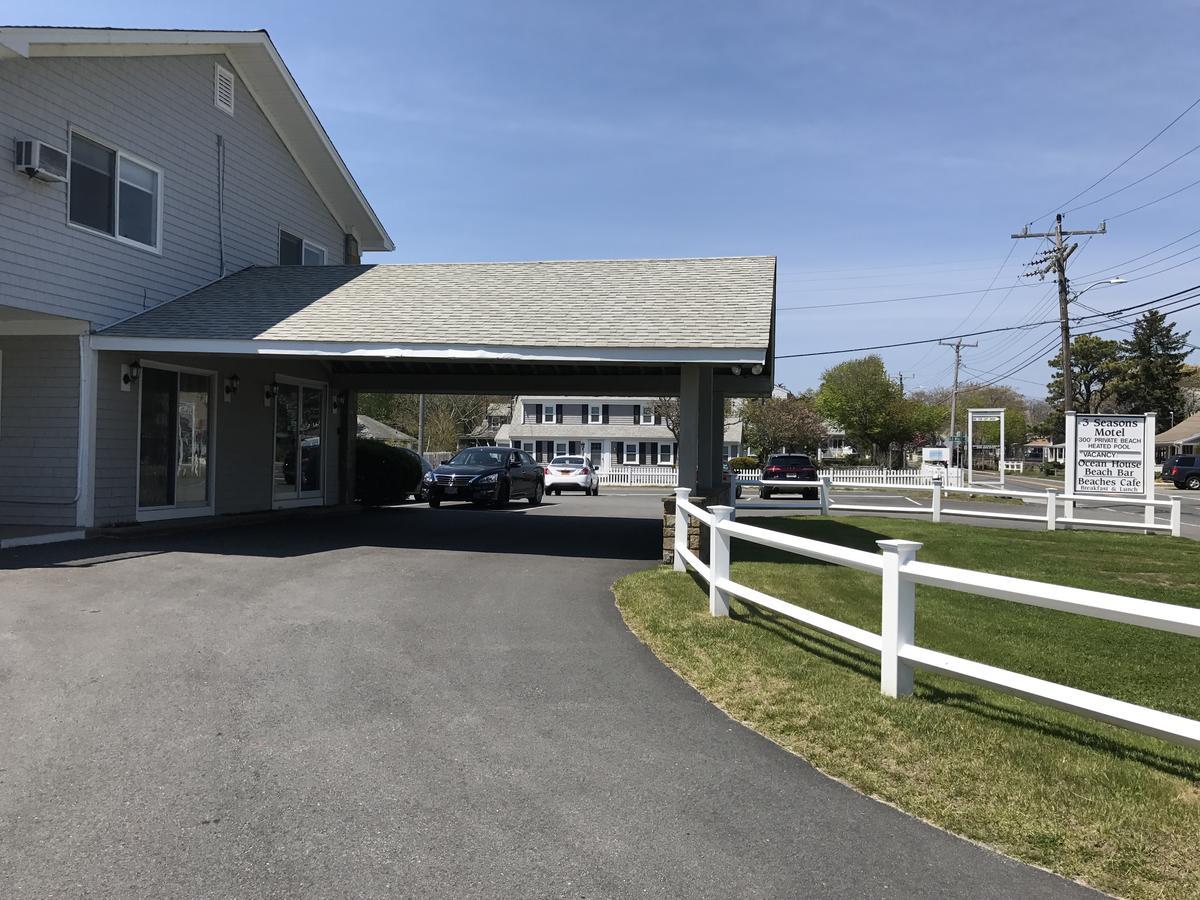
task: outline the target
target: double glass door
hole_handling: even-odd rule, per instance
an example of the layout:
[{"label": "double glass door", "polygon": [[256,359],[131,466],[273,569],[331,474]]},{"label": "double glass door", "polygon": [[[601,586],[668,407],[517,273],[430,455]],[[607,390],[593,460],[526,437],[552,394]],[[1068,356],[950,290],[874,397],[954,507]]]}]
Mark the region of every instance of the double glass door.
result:
[{"label": "double glass door", "polygon": [[323,464],[322,447],[325,391],[323,387],[280,382],[275,398],[274,427],[273,498],[277,502],[321,497],[322,489]]}]

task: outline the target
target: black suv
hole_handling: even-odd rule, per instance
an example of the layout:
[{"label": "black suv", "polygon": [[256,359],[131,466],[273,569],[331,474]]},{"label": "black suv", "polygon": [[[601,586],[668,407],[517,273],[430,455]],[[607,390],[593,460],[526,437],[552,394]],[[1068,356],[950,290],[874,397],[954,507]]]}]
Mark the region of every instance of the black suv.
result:
[{"label": "black suv", "polygon": [[478,505],[506,506],[511,499],[526,498],[532,506],[542,503],[545,489],[543,471],[530,454],[514,448],[500,447],[472,447],[459,451],[456,455],[423,476],[422,483],[430,506],[436,508],[445,500],[466,500]]},{"label": "black suv", "polygon": [[[776,482],[768,486],[764,484],[760,489],[760,497],[767,500],[774,494],[799,492],[803,499],[818,499],[820,489],[810,483],[817,481],[817,471],[809,456],[797,454],[782,454],[769,457],[762,473],[762,480]],[[808,485],[797,484],[794,488],[790,485],[782,485],[778,483],[783,481],[809,482]]]},{"label": "black suv", "polygon": [[1200,490],[1200,469],[1197,465],[1197,456],[1175,456],[1167,459],[1162,468],[1161,473],[1162,480],[1173,482],[1177,488],[1186,488],[1190,490]]}]

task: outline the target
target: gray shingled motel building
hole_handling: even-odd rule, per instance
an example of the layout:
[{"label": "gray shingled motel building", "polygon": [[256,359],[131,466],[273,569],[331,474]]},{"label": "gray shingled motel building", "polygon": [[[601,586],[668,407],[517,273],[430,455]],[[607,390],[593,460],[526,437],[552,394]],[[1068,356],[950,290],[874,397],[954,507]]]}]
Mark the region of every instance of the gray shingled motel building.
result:
[{"label": "gray shingled motel building", "polygon": [[30,538],[72,536],[87,527],[343,503],[352,500],[356,398],[360,391],[495,393],[565,396],[682,396],[684,433],[678,455],[683,485],[714,486],[720,479],[722,398],[770,391],[776,263],[772,257],[363,266],[361,254],[396,249],[266,32],[0,27],[0,148],[13,148],[0,173],[4,226],[0,231],[0,548]]}]

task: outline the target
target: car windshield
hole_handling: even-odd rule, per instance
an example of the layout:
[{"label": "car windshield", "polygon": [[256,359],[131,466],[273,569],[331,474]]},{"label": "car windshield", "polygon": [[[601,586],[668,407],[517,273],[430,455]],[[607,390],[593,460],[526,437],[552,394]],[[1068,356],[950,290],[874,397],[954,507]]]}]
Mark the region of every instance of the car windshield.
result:
[{"label": "car windshield", "polygon": [[505,448],[490,447],[467,448],[454,456],[447,464],[452,465],[475,466],[501,466],[505,465],[511,451]]},{"label": "car windshield", "polygon": [[584,465],[584,460],[582,457],[570,456],[560,456],[553,459],[550,465],[565,466],[574,466],[576,467]]},{"label": "car windshield", "polygon": [[786,456],[778,456],[770,458],[769,465],[773,465],[795,467],[811,466],[812,464],[809,457],[800,455],[790,455]]}]

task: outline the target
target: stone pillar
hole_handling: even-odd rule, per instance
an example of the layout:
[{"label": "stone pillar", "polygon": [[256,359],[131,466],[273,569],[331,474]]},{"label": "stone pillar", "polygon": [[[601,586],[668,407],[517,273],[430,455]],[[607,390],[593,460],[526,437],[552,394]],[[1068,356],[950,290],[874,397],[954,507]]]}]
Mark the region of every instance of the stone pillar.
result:
[{"label": "stone pillar", "polygon": [[[663,498],[663,562],[668,565],[673,562],[676,509],[676,498],[672,495]],[[688,548],[704,561],[708,554],[701,523],[696,519],[690,516],[688,531]],[[689,501],[702,508],[707,508],[707,500],[702,497],[691,497]]]}]

